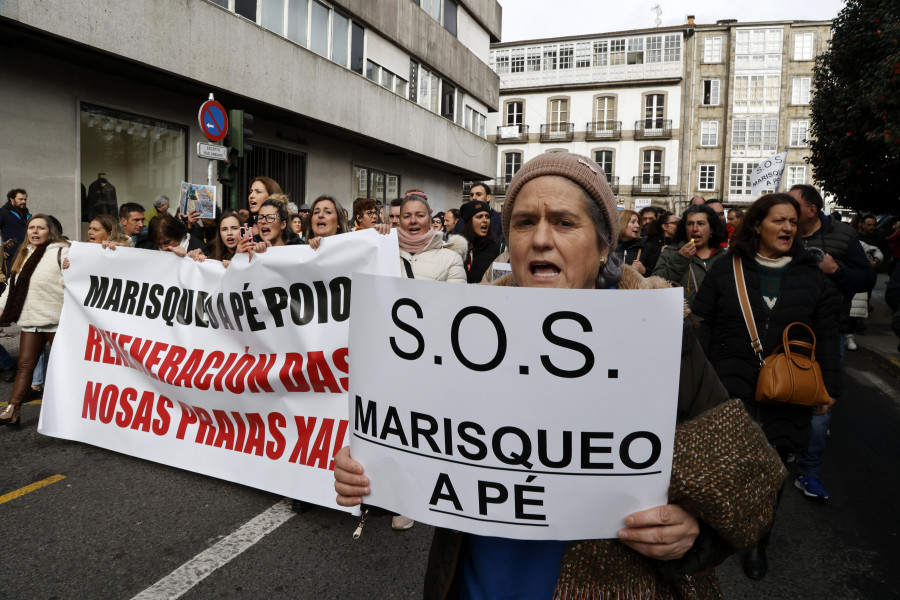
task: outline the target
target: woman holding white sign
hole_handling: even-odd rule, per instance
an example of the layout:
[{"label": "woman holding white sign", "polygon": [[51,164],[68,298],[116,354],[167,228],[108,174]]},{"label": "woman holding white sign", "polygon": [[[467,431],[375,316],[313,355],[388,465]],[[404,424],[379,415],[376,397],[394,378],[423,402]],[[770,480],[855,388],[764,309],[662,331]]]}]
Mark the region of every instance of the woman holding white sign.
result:
[{"label": "woman holding white sign", "polygon": [[9,322],[17,322],[21,328],[18,366],[12,392],[7,406],[0,414],[0,425],[19,426],[21,406],[32,380],[33,371],[46,345],[52,344],[58,324],[63,302],[63,268],[68,265],[67,260],[69,242],[62,237],[47,215],[38,214],[31,217],[26,224],[26,242],[19,247],[12,264],[9,285],[0,297],[0,319]]},{"label": "woman holding white sign", "polygon": [[[721,596],[712,568],[736,548],[751,546],[769,526],[774,507],[776,489],[783,479],[782,464],[738,401],[727,402],[727,394],[702,352],[686,318],[681,353],[681,374],[677,411],[680,424],[676,434],[670,504],[627,515],[617,540],[557,541],[521,541],[436,529],[426,576],[425,598],[481,598],[504,597],[527,598],[713,598]],[[612,251],[618,239],[619,227],[616,202],[601,168],[591,159],[569,153],[550,153],[527,162],[511,181],[502,217],[507,234],[512,272],[497,281],[495,285],[579,289],[646,289],[668,287],[660,278],[645,278],[629,267],[623,267]],[[339,505],[359,505],[370,490],[362,465],[350,458],[348,447],[336,455],[335,479]]]}]

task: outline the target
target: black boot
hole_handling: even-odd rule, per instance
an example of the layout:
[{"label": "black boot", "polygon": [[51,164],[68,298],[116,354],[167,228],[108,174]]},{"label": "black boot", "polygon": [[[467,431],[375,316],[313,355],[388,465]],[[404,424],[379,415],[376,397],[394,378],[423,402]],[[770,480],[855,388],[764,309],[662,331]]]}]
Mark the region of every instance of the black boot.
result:
[{"label": "black boot", "polygon": [[759,580],[763,579],[767,571],[768,566],[766,552],[766,546],[761,543],[745,554],[743,560],[743,568],[746,576],[750,579],[755,580]]}]

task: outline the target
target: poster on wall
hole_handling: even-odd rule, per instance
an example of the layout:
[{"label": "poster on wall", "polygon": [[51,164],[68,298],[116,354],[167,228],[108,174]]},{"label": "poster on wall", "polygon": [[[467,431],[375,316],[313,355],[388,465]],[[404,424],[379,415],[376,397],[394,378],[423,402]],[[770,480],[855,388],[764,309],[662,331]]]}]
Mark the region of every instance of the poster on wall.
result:
[{"label": "poster on wall", "polygon": [[215,186],[188,183],[183,181],[180,188],[179,207],[180,214],[188,215],[195,211],[200,213],[200,218],[207,219],[215,219],[216,194],[216,190]]}]

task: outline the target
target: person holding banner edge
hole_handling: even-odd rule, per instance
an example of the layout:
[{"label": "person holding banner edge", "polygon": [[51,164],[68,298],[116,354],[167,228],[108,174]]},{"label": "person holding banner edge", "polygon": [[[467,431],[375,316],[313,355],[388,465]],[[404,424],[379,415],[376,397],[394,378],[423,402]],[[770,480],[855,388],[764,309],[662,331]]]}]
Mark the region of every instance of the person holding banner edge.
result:
[{"label": "person holding banner edge", "polygon": [[[494,597],[545,598],[606,597],[715,598],[721,596],[712,568],[737,548],[750,547],[767,530],[774,510],[776,490],[784,479],[784,470],[774,451],[738,401],[727,401],[727,394],[694,338],[690,321],[685,319],[678,404],[679,428],[676,434],[670,504],[628,515],[618,540],[550,541],[519,541],[436,529],[430,554],[424,594],[426,598],[485,598]],[[659,278],[645,278],[629,267],[623,267],[613,252],[619,229],[616,203],[601,168],[591,159],[569,153],[551,153],[530,160],[511,180],[502,219],[509,243],[512,272],[497,281],[495,285],[583,289],[649,289],[669,286]],[[338,505],[357,506],[369,492],[369,480],[346,446],[337,454],[334,471]],[[718,492],[730,490],[725,498]]]},{"label": "person holding banner edge", "polygon": [[18,323],[21,328],[19,362],[12,393],[7,406],[0,414],[0,425],[19,426],[21,406],[32,380],[32,373],[46,345],[52,344],[58,324],[63,302],[63,268],[69,264],[67,259],[69,244],[61,235],[47,215],[35,214],[26,223],[26,236],[15,256],[10,271],[10,283],[0,298],[0,320]]}]

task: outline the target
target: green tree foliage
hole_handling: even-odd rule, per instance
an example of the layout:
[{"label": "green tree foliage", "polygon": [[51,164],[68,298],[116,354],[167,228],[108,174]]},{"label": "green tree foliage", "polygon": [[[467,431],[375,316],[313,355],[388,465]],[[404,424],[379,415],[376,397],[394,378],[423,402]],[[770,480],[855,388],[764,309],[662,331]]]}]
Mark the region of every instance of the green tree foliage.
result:
[{"label": "green tree foliage", "polygon": [[811,161],[815,178],[825,191],[834,195],[843,207],[876,212],[900,212],[900,81],[900,2],[896,0],[846,0],[846,5],[834,22],[831,48],[818,58],[814,74],[815,94],[811,102]]}]

